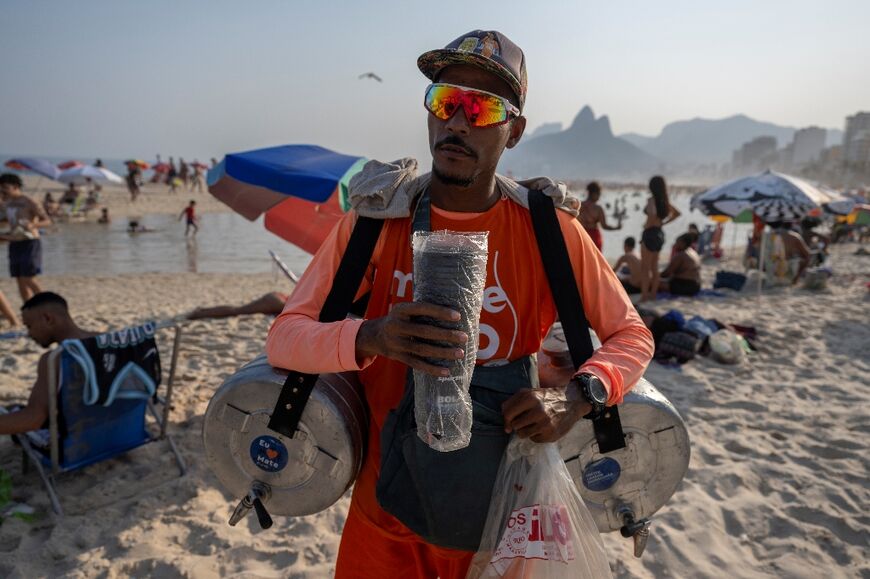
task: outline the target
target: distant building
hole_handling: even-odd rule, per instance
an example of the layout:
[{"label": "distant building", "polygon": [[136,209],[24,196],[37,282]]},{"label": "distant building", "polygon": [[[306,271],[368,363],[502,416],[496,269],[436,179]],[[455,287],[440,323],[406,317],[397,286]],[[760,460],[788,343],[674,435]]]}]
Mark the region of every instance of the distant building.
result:
[{"label": "distant building", "polygon": [[846,126],[843,143],[843,158],[846,163],[855,166],[861,167],[870,165],[870,112],[860,112],[846,118]]},{"label": "distant building", "polygon": [[820,161],[823,166],[831,166],[831,167],[839,165],[842,161],[843,157],[843,145],[834,145],[834,146],[824,149],[820,156]]},{"label": "distant building", "polygon": [[799,129],[795,132],[792,144],[791,159],[789,159],[789,164],[795,166],[801,166],[816,160],[824,149],[827,137],[827,131],[815,126]]},{"label": "distant building", "polygon": [[765,161],[771,159],[771,154],[775,154],[777,150],[777,141],[775,137],[771,136],[760,136],[742,145],[741,148],[735,151],[732,156],[732,165],[734,170],[738,172],[743,172],[759,170]]}]

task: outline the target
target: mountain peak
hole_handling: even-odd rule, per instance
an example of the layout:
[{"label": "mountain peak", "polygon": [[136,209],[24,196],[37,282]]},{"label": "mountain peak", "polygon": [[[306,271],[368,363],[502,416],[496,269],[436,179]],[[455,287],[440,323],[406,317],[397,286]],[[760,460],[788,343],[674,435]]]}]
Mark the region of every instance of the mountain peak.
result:
[{"label": "mountain peak", "polygon": [[573,129],[581,127],[585,125],[589,125],[595,122],[595,116],[593,111],[589,105],[585,105],[578,114],[575,118],[570,128]]},{"label": "mountain peak", "polygon": [[608,115],[603,115],[595,121],[596,128],[601,131],[606,133],[612,136],[612,132]]}]

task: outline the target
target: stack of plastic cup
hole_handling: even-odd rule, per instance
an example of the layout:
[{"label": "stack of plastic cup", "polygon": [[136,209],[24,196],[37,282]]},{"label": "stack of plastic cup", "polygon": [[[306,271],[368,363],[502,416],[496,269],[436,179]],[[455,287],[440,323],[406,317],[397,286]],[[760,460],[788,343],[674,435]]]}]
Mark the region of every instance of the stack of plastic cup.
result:
[{"label": "stack of plastic cup", "polygon": [[[415,414],[418,436],[432,448],[445,452],[467,447],[471,439],[472,407],[469,388],[477,353],[480,314],[486,279],[487,251],[487,233],[461,233],[441,231],[437,232],[415,232],[413,236],[414,284],[414,300],[448,307],[460,313],[460,321],[451,323],[427,318],[416,320],[466,333],[469,341],[463,347],[465,357],[455,360],[429,360],[434,364],[449,368],[449,376],[437,377],[414,369],[415,395]],[[444,343],[437,345],[450,346],[454,344]]]}]

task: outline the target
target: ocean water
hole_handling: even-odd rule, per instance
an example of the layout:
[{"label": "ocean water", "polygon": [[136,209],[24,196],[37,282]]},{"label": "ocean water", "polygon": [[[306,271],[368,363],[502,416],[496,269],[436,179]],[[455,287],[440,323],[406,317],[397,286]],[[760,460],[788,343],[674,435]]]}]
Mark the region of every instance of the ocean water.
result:
[{"label": "ocean water", "polygon": [[[66,223],[46,232],[43,238],[44,272],[51,275],[107,275],[149,272],[259,273],[273,271],[273,262],[267,251],[274,250],[295,273],[301,274],[310,262],[310,255],[266,230],[261,220],[252,223],[234,213],[201,214],[200,232],[193,238],[184,238],[184,223],[169,215],[147,215],[140,222],[153,232],[132,234],[127,232],[127,219],[118,217],[109,226],[92,223]],[[604,255],[613,262],[621,255],[624,237],[631,235],[639,241],[644,218],[642,212],[634,207],[645,204],[646,194],[635,196],[625,192],[605,194],[602,198],[602,206],[624,196],[628,214],[621,231],[604,231]],[[690,213],[688,196],[678,196],[671,201],[684,213],[677,221],[665,227],[667,242],[662,254],[664,264],[674,239],[692,223],[702,226],[710,221],[698,212]],[[728,246],[735,240],[743,246],[751,226],[728,223],[723,238],[723,245]],[[611,207],[608,212],[608,223],[615,224]]]},{"label": "ocean water", "polygon": [[97,276],[132,273],[155,272],[255,273],[272,271],[273,263],[268,251],[274,250],[294,272],[301,273],[310,261],[311,256],[265,230],[261,220],[252,223],[238,215],[230,213],[200,214],[200,230],[196,236],[185,238],[185,225],[172,215],[147,215],[140,219],[140,224],[153,231],[132,234],[127,232],[127,218],[116,218],[111,224],[81,223],[59,224],[55,231],[47,231],[43,237],[43,269],[45,274],[58,275],[92,275]]}]

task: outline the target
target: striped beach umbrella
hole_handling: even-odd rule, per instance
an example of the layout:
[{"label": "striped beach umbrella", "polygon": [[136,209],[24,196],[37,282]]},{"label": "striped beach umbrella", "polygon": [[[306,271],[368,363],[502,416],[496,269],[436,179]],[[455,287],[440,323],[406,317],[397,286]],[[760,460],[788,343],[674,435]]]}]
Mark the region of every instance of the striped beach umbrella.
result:
[{"label": "striped beach umbrella", "polygon": [[768,170],[760,174],[737,179],[695,195],[691,202],[691,207],[699,210],[706,215],[724,215],[735,217],[748,208],[767,221],[790,220],[800,218],[813,209],[820,207],[829,200],[830,196],[814,185],[797,177]]},{"label": "striped beach umbrella", "polygon": [[210,193],[250,221],[264,216],[265,227],[273,233],[312,254],[316,252],[340,217],[348,210],[347,189],[351,177],[359,171],[367,160],[362,157],[342,154],[314,145],[286,145],[226,155],[220,163],[208,171],[207,179]]},{"label": "striped beach umbrella", "polygon": [[812,211],[816,206],[812,204],[808,204],[804,203],[799,200],[776,198],[770,198],[757,201],[753,203],[752,208],[753,212],[760,218],[767,223],[784,222],[796,221],[802,218]]}]

